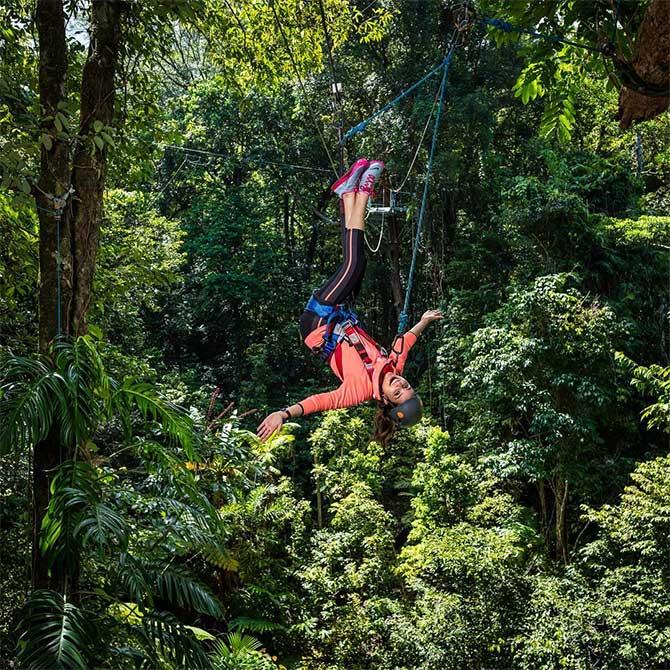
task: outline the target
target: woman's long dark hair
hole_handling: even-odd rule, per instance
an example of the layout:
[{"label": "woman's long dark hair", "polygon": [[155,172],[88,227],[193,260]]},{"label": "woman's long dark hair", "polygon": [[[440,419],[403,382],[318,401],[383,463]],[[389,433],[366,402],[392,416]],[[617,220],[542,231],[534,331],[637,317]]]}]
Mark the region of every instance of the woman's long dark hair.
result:
[{"label": "woman's long dark hair", "polygon": [[396,423],[389,417],[388,413],[391,408],[382,402],[378,402],[374,419],[375,431],[372,439],[380,444],[385,448],[395,433]]}]

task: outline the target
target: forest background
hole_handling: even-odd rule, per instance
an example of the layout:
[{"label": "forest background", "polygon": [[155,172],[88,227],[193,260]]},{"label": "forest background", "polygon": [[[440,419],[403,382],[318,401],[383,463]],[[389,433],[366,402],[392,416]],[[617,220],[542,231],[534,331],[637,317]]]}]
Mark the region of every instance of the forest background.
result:
[{"label": "forest background", "polygon": [[[668,429],[670,361],[670,122],[667,115],[667,1],[515,1],[277,0],[5,1],[0,8],[0,668],[287,668],[309,670],[670,668],[670,463]],[[427,417],[384,449],[370,440],[372,407],[338,411],[290,425],[264,445],[252,433],[264,414],[335,383],[300,342],[297,321],[308,295],[339,263],[338,209],[329,189],[337,162],[338,124],[347,129],[378,109],[442,60],[452,36],[459,40],[452,62],[413,294],[412,315],[440,306],[446,319],[416,345],[407,372],[424,399]],[[440,78],[433,78],[347,144],[347,157],[381,157],[407,211],[393,217],[369,216],[369,268],[357,309],[375,338],[390,343],[402,305],[430,141],[423,135]],[[483,25],[483,15],[577,42],[577,46]],[[333,78],[344,86],[340,103],[332,101]]]}]

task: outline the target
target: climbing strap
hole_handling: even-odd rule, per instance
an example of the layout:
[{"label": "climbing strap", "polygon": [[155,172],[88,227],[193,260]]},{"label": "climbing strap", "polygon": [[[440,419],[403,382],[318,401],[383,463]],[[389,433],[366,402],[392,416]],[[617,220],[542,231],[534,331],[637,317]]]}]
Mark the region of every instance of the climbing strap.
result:
[{"label": "climbing strap", "polygon": [[363,132],[369,124],[394,107],[426,81],[443,70],[449,58],[449,54],[445,59],[432,69],[423,77],[408,88],[403,91],[394,99],[385,105],[369,117],[351,128],[344,134],[342,141],[344,143],[357,134]]},{"label": "climbing strap", "polygon": [[[374,365],[359,335],[359,326],[347,320],[343,323],[343,328],[346,340],[349,344],[353,345],[361,360],[370,379],[372,379],[374,371]],[[341,372],[341,361],[340,359],[338,366]],[[341,348],[339,350],[341,353]]]}]

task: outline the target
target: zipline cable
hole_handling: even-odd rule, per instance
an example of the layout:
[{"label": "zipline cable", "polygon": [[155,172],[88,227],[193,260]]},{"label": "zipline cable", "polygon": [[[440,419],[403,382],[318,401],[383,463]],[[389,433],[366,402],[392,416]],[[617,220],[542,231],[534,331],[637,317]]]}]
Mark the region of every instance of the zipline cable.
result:
[{"label": "zipline cable", "polygon": [[[327,173],[330,174],[330,170],[322,168],[301,165],[289,163],[278,162],[260,158],[247,157],[237,161],[243,163],[258,163],[262,165],[266,164],[306,171]],[[235,158],[233,156],[219,153],[207,150],[198,149],[165,143],[157,144],[146,143],[159,148],[169,148],[186,152],[201,154],[230,160]]]},{"label": "zipline cable", "polygon": [[149,206],[153,206],[169,186],[173,182],[188,160],[188,156],[183,158],[184,159],[165,184],[155,195],[151,201]]}]

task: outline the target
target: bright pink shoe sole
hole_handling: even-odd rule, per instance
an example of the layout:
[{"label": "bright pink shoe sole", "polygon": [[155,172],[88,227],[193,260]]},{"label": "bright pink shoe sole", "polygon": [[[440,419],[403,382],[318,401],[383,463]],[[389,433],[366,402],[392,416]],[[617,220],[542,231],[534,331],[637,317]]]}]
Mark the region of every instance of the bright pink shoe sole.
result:
[{"label": "bright pink shoe sole", "polygon": [[347,181],[351,176],[354,172],[358,170],[364,166],[366,167],[369,165],[369,161],[365,158],[359,158],[352,164],[348,171],[343,174],[338,180],[331,185],[331,190],[334,191]]}]

